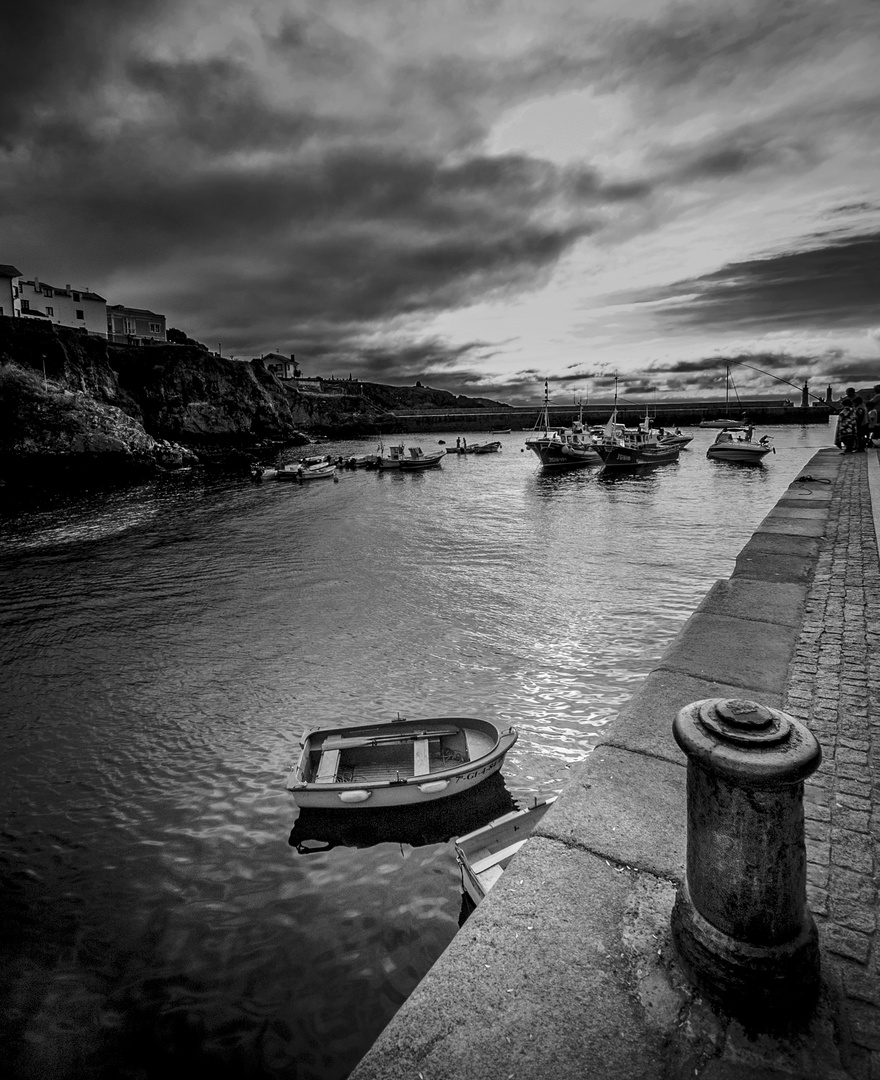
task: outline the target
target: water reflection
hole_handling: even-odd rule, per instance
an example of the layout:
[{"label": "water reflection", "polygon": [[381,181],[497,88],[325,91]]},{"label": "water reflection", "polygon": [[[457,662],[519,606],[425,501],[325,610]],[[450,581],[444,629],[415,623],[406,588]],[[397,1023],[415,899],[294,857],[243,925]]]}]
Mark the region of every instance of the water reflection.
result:
[{"label": "water reflection", "polygon": [[457,836],[468,833],[517,807],[500,774],[494,774],[476,787],[446,799],[404,807],[326,810],[302,808],[289,837],[289,843],[300,854],[312,854],[339,846],[365,848],[385,843],[404,844],[414,847],[445,843]]}]

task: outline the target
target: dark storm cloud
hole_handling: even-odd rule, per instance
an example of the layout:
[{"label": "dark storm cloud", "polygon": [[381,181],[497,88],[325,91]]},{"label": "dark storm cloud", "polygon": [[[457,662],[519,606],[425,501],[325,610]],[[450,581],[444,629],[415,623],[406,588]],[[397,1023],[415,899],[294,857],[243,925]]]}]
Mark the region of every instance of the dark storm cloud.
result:
[{"label": "dark storm cloud", "polygon": [[52,107],[59,101],[85,94],[100,84],[113,64],[117,41],[125,43],[139,26],[158,16],[168,5],[169,0],[32,0],[21,3],[12,1],[0,5],[0,71],[2,75],[0,94],[0,148],[9,147],[17,136],[32,123],[35,109]]},{"label": "dark storm cloud", "polygon": [[854,238],[846,238],[815,249],[781,254],[727,265],[715,273],[675,283],[663,291],[629,297],[630,301],[652,301],[687,294],[689,299],[658,306],[657,317],[683,325],[711,327],[714,331],[818,327],[827,328],[864,327],[866,312],[876,309],[880,288],[880,233]]}]

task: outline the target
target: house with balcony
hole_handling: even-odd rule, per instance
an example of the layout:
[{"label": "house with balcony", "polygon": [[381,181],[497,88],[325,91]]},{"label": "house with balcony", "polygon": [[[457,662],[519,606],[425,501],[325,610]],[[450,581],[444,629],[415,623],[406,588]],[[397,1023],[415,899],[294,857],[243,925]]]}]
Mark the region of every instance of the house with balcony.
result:
[{"label": "house with balcony", "polygon": [[107,307],[106,334],[112,342],[127,344],[165,343],[167,339],[166,332],[166,316],[146,309],[134,308],[119,304]]},{"label": "house with balcony", "polygon": [[10,264],[0,264],[0,316],[14,317],[20,315],[19,288],[19,280],[22,274],[16,267]]},{"label": "house with balcony", "polygon": [[87,289],[77,289],[68,284],[63,287],[50,285],[36,277],[31,280],[18,279],[18,314],[24,317],[45,320],[56,325],[71,327],[104,337],[107,333],[107,307],[105,298]]}]

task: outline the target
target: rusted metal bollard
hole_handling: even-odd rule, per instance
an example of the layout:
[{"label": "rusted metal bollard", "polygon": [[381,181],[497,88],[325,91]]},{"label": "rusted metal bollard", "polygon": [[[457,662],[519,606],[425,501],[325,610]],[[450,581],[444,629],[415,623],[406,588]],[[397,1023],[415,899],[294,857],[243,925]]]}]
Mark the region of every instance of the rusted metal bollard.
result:
[{"label": "rusted metal bollard", "polygon": [[687,874],[672,911],[672,933],[682,964],[705,996],[739,1018],[772,1022],[808,1005],[818,989],[819,959],[816,927],[806,903],[806,860],[803,817],[803,780],[816,769],[822,757],[818,741],[804,725],[786,714],[751,701],[706,699],[684,707],[673,722],[673,735],[687,757]]}]

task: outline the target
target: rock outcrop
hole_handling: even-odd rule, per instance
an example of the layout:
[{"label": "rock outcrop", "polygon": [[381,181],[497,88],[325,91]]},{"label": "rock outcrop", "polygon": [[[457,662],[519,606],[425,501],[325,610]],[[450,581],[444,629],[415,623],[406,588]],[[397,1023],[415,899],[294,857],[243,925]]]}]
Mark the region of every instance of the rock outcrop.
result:
[{"label": "rock outcrop", "polygon": [[121,345],[35,319],[0,317],[0,480],[78,471],[128,474],[222,460],[245,467],[255,452],[268,444],[304,444],[311,435],[359,436],[394,430],[402,413],[428,409],[505,407],[482,399],[470,399],[423,387],[405,388],[336,380],[298,380],[296,384],[279,380],[258,361],[237,361],[212,354],[196,344]]}]

